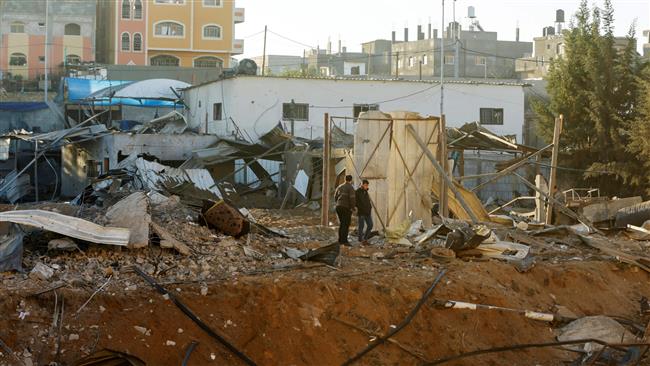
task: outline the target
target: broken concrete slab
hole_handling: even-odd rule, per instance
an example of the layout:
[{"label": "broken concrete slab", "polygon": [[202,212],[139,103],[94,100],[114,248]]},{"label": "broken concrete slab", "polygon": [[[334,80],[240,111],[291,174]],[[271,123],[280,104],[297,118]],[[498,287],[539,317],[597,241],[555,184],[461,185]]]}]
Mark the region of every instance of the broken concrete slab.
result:
[{"label": "broken concrete slab", "polygon": [[163,248],[167,248],[174,249],[181,254],[187,256],[191,254],[190,248],[185,244],[179,241],[172,236],[172,234],[162,227],[154,222],[151,222],[151,227],[154,232],[160,237],[160,246]]},{"label": "broken concrete slab", "polygon": [[[558,341],[568,341],[584,339],[595,339],[612,344],[627,343],[632,343],[637,341],[636,337],[624,327],[615,320],[606,316],[588,316],[576,320],[561,328],[559,336],[557,337]],[[592,352],[600,350],[603,346],[593,342],[582,345],[568,346],[566,347],[578,351]]]},{"label": "broken concrete slab", "polygon": [[149,201],[147,195],[143,192],[135,192],[110,207],[106,213],[106,217],[109,221],[108,226],[117,227],[125,227],[130,229],[131,233],[129,243],[130,248],[141,248],[149,246],[149,225],[151,222],[151,216],[149,213]]},{"label": "broken concrete slab", "polygon": [[48,241],[48,251],[54,250],[65,251],[75,251],[79,249],[75,242],[69,238],[65,237],[63,238],[55,239]]},{"label": "broken concrete slab", "polygon": [[583,207],[582,210],[583,215],[592,222],[601,222],[615,219],[617,212],[621,209],[641,203],[643,199],[639,196],[635,196],[596,202]]},{"label": "broken concrete slab", "polygon": [[130,229],[119,227],[106,227],[78,218],[61,214],[55,212],[40,210],[20,210],[18,211],[9,211],[0,213],[0,222],[11,222],[16,224],[34,227],[82,240],[100,244],[104,244],[124,246],[128,245],[130,234]]},{"label": "broken concrete slab", "polygon": [[54,274],[54,269],[40,262],[38,262],[30,272],[29,276],[32,278],[38,279],[44,281],[46,281],[50,279]]}]

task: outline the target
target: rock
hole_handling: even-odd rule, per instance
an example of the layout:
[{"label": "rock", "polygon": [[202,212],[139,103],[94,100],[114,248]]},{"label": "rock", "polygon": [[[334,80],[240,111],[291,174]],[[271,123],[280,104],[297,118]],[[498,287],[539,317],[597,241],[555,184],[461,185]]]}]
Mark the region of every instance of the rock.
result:
[{"label": "rock", "polygon": [[208,287],[201,287],[200,292],[201,295],[203,296],[207,296],[208,292]]},{"label": "rock", "polygon": [[75,243],[72,239],[66,237],[64,238],[54,239],[49,241],[48,244],[48,250],[73,251],[79,250],[78,246]]},{"label": "rock", "polygon": [[137,331],[143,335],[148,336],[151,334],[151,330],[144,327],[138,326],[134,326],[133,328]]},{"label": "rock", "polygon": [[30,273],[29,276],[32,278],[40,280],[45,281],[49,280],[54,274],[54,270],[50,267],[40,262],[38,262],[34,267]]},{"label": "rock", "polygon": [[68,338],[69,338],[70,341],[75,341],[80,339],[78,338],[80,338],[78,334],[70,334]]},{"label": "rock", "polygon": [[176,342],[169,340],[167,340],[165,344],[167,346],[175,346],[176,344]]}]

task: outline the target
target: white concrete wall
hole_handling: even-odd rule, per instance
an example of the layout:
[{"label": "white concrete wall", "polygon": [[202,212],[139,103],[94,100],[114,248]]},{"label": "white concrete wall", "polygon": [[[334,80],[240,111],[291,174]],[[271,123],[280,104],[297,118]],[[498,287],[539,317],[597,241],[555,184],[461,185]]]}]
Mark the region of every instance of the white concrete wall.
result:
[{"label": "white concrete wall", "polygon": [[[282,120],[282,104],[292,102],[309,104],[309,121],[295,121],[295,132],[297,136],[309,138],[323,137],[323,113],[328,112],[331,116],[352,117],[354,104],[375,103],[385,112],[403,110],[418,112],[423,115],[440,115],[440,88],[437,83],[405,81],[381,81],[284,78],[241,76],[189,89],[185,93],[186,102],[190,108],[186,115],[192,129],[204,125],[208,115],[208,132],[220,135],[231,135],[234,128],[231,118],[255,140],[281,121],[288,128],[290,122]],[[524,87],[516,85],[473,84],[463,83],[446,83],[444,91],[444,109],[448,126],[460,127],[465,123],[480,120],[480,108],[504,108],[504,124],[499,126],[484,126],[498,134],[516,135],[518,143],[522,141],[522,128],[524,121]],[[224,103],[223,121],[212,121],[212,103]],[[350,120],[336,123],[350,133],[354,132],[354,123]]]}]

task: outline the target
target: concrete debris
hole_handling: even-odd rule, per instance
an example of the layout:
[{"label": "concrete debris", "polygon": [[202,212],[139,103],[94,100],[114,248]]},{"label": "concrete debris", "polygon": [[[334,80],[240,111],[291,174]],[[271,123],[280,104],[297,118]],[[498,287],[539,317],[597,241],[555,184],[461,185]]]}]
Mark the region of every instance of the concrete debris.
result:
[{"label": "concrete debris", "polygon": [[181,254],[187,256],[191,254],[190,248],[185,244],[174,238],[172,234],[162,227],[156,223],[152,222],[151,227],[156,234],[160,237],[160,246],[163,248],[167,248],[174,249]]},{"label": "concrete debris", "polygon": [[44,264],[39,262],[34,267],[30,272],[30,277],[36,279],[43,281],[46,281],[53,277],[54,273],[54,269]]},{"label": "concrete debris", "polygon": [[[614,319],[606,316],[589,316],[575,320],[559,330],[559,334],[556,338],[560,341],[568,341],[582,339],[594,339],[613,344],[635,343],[639,340],[629,331]],[[604,347],[599,344],[591,342],[583,345],[571,346],[566,346],[566,348],[591,354],[598,351]]]},{"label": "concrete debris", "polygon": [[108,226],[128,228],[130,230],[129,247],[135,249],[149,246],[149,226],[151,222],[151,217],[149,213],[149,201],[147,195],[143,192],[135,192],[121,200],[109,208],[105,215],[108,220]]},{"label": "concrete debris", "polygon": [[56,250],[63,251],[76,251],[80,249],[75,242],[69,238],[65,237],[63,238],[55,239],[48,241],[48,251]]}]

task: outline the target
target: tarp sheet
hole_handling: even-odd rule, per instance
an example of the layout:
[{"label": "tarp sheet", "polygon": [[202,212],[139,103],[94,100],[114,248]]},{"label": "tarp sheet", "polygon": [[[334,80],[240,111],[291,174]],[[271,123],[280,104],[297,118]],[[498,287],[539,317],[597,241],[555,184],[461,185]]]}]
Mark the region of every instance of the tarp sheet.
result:
[{"label": "tarp sheet", "polygon": [[19,112],[26,112],[47,109],[48,105],[44,102],[0,102],[0,111]]},{"label": "tarp sheet", "polygon": [[171,89],[178,90],[186,87],[190,85],[181,81],[170,79],[154,79],[139,81],[94,80],[67,78],[68,88],[68,99],[72,102],[86,103],[98,106],[121,105],[148,107],[172,107],[176,106],[180,107],[183,105],[175,103],[178,97]]}]

